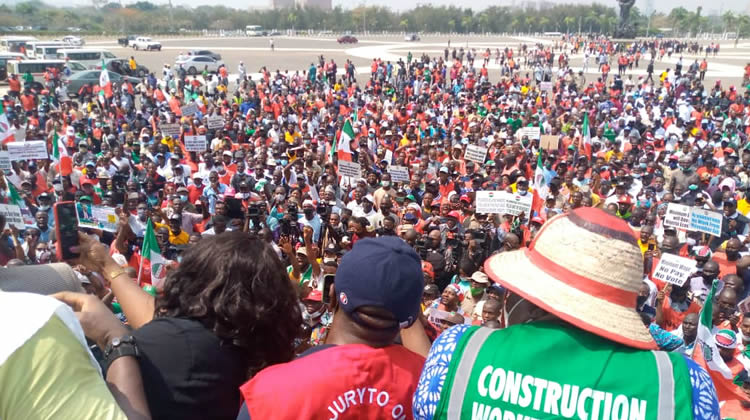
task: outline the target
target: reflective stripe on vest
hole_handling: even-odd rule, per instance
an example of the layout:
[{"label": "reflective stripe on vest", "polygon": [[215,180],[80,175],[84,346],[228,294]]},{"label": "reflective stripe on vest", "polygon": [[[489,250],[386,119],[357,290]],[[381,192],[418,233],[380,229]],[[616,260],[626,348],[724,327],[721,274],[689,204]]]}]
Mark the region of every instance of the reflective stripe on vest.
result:
[{"label": "reflective stripe on vest", "polygon": [[655,351],[641,351],[626,347],[565,324],[541,322],[516,326],[503,330],[473,327],[465,332],[456,345],[441,392],[440,399],[433,418],[443,420],[477,419],[486,420],[544,420],[574,418],[585,420],[692,420],[692,389],[686,362],[681,355]]}]

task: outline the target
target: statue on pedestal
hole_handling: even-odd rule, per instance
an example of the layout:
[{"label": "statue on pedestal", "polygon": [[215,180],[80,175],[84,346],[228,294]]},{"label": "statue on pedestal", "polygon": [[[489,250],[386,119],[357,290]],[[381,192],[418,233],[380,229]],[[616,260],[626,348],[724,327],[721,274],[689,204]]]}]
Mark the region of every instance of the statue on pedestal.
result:
[{"label": "statue on pedestal", "polygon": [[634,38],[636,34],[635,26],[630,21],[630,10],[635,3],[635,0],[618,0],[620,11],[618,23],[617,27],[614,32],[614,38]]}]

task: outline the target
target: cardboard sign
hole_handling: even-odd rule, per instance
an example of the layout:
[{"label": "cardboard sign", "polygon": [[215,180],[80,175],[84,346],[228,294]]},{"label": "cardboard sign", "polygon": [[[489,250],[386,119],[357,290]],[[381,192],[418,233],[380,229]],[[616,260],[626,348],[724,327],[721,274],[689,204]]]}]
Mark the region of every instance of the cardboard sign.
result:
[{"label": "cardboard sign", "polygon": [[15,227],[20,230],[25,229],[24,219],[22,215],[20,207],[17,205],[12,205],[0,204],[0,212],[6,219],[7,224]]},{"label": "cardboard sign", "polygon": [[654,278],[678,286],[682,286],[686,283],[690,276],[696,272],[696,261],[691,259],[669,254],[662,254],[659,263],[655,269],[653,275]]},{"label": "cardboard sign", "polygon": [[173,124],[161,124],[160,127],[163,136],[169,136],[175,138],[179,136],[181,131],[181,129],[180,124],[176,123],[171,123]]},{"label": "cardboard sign", "polygon": [[351,177],[355,179],[361,178],[361,168],[359,163],[340,160],[338,162],[338,176],[344,176]]},{"label": "cardboard sign", "polygon": [[224,127],[224,118],[221,116],[212,116],[207,118],[207,128],[212,130],[215,129],[219,129]]},{"label": "cardboard sign", "polygon": [[552,82],[541,82],[539,86],[540,90],[543,91],[547,92],[551,92],[553,87]]},{"label": "cardboard sign", "polygon": [[664,220],[664,226],[673,227],[679,229],[688,229],[690,222],[690,206],[682,205],[673,203],[669,203],[666,212]]},{"label": "cardboard sign", "polygon": [[717,237],[721,236],[721,232],[723,217],[722,213],[702,209],[693,207],[691,211],[690,218],[690,222],[688,230],[703,232]]},{"label": "cardboard sign", "polygon": [[525,135],[529,140],[540,139],[541,133],[541,127],[521,127],[517,132],[517,137],[522,139]]},{"label": "cardboard sign", "polygon": [[480,214],[510,214],[514,216],[524,213],[527,218],[530,214],[533,199],[533,195],[529,194],[522,196],[518,194],[511,194],[504,191],[476,191],[476,212]]},{"label": "cardboard sign", "polygon": [[721,230],[723,218],[722,213],[684,205],[669,203],[667,209],[664,222],[665,226],[692,231],[704,232],[714,236],[721,236]]},{"label": "cardboard sign", "polygon": [[102,206],[95,206],[90,204],[86,204],[78,202],[76,205],[76,211],[80,227],[98,229],[114,232],[117,230],[118,217],[114,208]]},{"label": "cardboard sign", "polygon": [[35,140],[33,141],[7,143],[8,154],[10,161],[14,161],[38,159],[47,159],[48,157],[46,141],[41,140]]},{"label": "cardboard sign", "polygon": [[183,116],[191,116],[197,113],[198,113],[199,109],[197,104],[193,102],[183,106],[180,109],[182,117]]},{"label": "cardboard sign", "polygon": [[0,170],[1,170],[7,173],[7,171],[11,170],[11,163],[9,155],[10,154],[6,151],[0,151]]},{"label": "cardboard sign", "polygon": [[471,145],[467,145],[464,155],[465,159],[473,161],[480,164],[480,165],[484,164],[488,149],[484,147],[479,146],[469,144]]},{"label": "cardboard sign", "polygon": [[384,156],[384,160],[386,160],[389,166],[393,163],[393,153],[390,149],[386,149]]},{"label": "cardboard sign", "polygon": [[559,144],[559,140],[558,135],[542,135],[540,141],[540,147],[545,150],[558,150]]},{"label": "cardboard sign", "polygon": [[188,152],[196,151],[194,152],[204,152],[207,148],[207,138],[203,135],[198,136],[184,136],[185,147]]},{"label": "cardboard sign", "polygon": [[388,168],[388,173],[390,173],[393,182],[409,182],[410,180],[409,171],[407,167],[401,166],[393,165]]}]

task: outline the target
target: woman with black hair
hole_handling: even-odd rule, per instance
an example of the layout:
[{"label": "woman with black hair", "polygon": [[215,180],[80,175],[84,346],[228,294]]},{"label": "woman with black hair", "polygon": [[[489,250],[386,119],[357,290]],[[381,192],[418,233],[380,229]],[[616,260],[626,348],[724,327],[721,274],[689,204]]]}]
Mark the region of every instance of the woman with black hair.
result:
[{"label": "woman with black hair", "polygon": [[[136,283],[109,255],[108,249],[96,240],[80,234],[80,262],[91,270],[102,273],[109,282],[133,330],[129,334],[114,340],[103,351],[112,355],[136,347],[149,407],[155,419],[234,419],[240,404],[239,386],[264,367],[291,360],[294,355],[293,343],[302,321],[295,291],[286,278],[284,266],[267,243],[245,232],[227,232],[219,236],[205,238],[186,250],[180,265],[168,274],[160,294],[155,299],[140,289]],[[94,319],[82,323],[87,336],[96,334],[94,325],[107,325]]]}]

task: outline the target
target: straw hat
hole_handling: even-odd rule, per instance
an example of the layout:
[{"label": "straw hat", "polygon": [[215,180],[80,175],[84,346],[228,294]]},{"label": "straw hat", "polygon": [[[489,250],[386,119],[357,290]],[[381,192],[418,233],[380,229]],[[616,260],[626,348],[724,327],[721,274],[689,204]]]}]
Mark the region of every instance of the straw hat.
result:
[{"label": "straw hat", "polygon": [[634,308],[643,270],[642,255],[631,230],[625,221],[598,209],[580,208],[567,214],[554,217],[544,224],[529,248],[497,254],[485,262],[485,271],[492,279],[543,309],[576,326],[597,335],[628,346],[643,349],[657,349],[656,344]]}]

